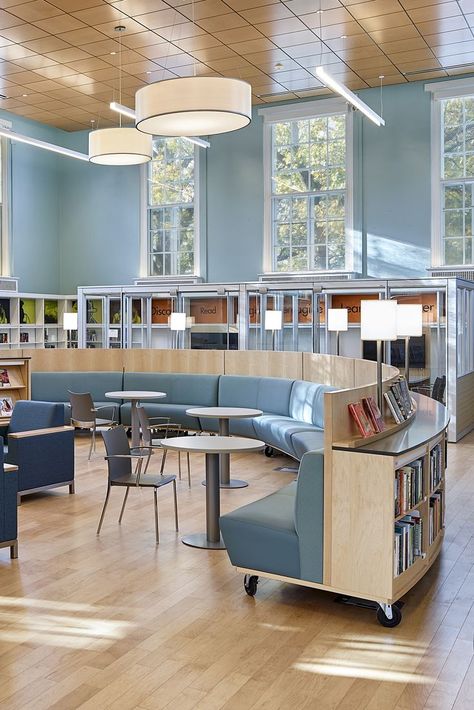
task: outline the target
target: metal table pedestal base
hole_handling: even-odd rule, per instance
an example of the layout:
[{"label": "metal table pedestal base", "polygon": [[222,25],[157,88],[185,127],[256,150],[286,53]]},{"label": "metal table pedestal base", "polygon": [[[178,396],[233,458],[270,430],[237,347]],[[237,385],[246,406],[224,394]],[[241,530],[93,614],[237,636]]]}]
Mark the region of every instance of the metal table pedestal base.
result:
[{"label": "metal table pedestal base", "polygon": [[219,454],[213,453],[206,453],[206,533],[198,533],[184,536],[181,541],[188,546],[207,549],[226,549],[221,537],[219,524],[220,510],[219,471]]}]

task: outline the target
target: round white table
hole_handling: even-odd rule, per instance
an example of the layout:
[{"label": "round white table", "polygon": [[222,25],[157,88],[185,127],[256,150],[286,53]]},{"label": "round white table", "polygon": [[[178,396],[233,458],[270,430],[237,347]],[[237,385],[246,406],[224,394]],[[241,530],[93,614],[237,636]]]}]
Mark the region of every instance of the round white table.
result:
[{"label": "round white table", "polygon": [[205,453],[206,460],[206,533],[198,533],[184,536],[181,541],[188,546],[209,549],[226,549],[220,534],[219,518],[220,514],[219,461],[221,454],[228,454],[242,452],[252,452],[261,450],[265,445],[263,441],[240,437],[214,436],[200,436],[196,437],[175,437],[161,440],[162,447],[166,449],[196,453]]},{"label": "round white table", "polygon": [[[219,420],[219,436],[229,436],[229,420],[235,418],[249,418],[258,417],[263,414],[262,410],[250,408],[217,406],[215,407],[199,407],[186,410],[186,413],[190,416],[202,418],[215,418]],[[248,486],[248,482],[237,479],[230,479],[230,458],[229,454],[221,454],[220,461],[220,488],[240,488]]]},{"label": "round white table", "polygon": [[138,447],[140,444],[140,430],[137,409],[139,402],[145,399],[157,399],[166,397],[166,393],[154,391],[133,391],[129,390],[127,391],[116,391],[106,392],[105,395],[107,398],[118,399],[127,399],[131,401],[131,425],[132,437],[131,441],[132,447]]}]

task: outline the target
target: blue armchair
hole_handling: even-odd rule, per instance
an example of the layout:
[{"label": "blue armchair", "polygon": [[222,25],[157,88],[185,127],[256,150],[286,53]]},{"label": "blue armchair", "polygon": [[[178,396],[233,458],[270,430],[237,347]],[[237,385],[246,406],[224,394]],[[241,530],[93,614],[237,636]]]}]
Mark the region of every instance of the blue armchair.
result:
[{"label": "blue armchair", "polygon": [[19,401],[15,404],[8,430],[8,451],[6,457],[7,462],[18,466],[18,497],[38,490],[68,485],[70,494],[74,493],[74,429],[70,426],[64,426],[64,405],[59,403],[31,401]]},{"label": "blue armchair", "polygon": [[8,471],[4,470],[3,438],[0,437],[0,467],[1,471],[0,492],[0,547],[10,547],[10,556],[13,560],[18,557],[17,526],[17,501],[18,477],[16,469]]}]

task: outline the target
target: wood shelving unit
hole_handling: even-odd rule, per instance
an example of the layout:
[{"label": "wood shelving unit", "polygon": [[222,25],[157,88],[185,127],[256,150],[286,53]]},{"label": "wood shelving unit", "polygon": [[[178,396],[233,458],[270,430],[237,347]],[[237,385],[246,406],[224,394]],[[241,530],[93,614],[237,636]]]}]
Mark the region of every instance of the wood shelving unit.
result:
[{"label": "wood shelving unit", "polygon": [[[0,357],[0,372],[6,371],[9,382],[0,387],[0,399],[6,398],[11,399],[13,406],[17,400],[25,400],[30,399],[30,358],[26,357]],[[0,414],[0,426],[7,426],[10,420],[10,416],[4,416]]]},{"label": "wood shelving unit", "polygon": [[22,349],[30,350],[40,348],[62,349],[68,347],[68,333],[62,328],[64,312],[77,311],[77,298],[73,296],[49,295],[12,292],[0,292],[0,351],[6,351]]}]

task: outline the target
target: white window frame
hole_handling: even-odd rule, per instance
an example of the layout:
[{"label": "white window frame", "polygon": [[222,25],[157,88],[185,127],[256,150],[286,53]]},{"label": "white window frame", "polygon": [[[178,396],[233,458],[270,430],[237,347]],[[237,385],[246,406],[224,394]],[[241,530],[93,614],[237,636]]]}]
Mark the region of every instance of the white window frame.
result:
[{"label": "white window frame", "polygon": [[470,78],[425,84],[425,91],[431,93],[431,267],[436,268],[442,267],[451,270],[465,270],[470,264],[446,265],[444,259],[444,247],[442,238],[441,221],[442,217],[441,180],[441,100],[467,96],[474,96],[474,79]]},{"label": "white window frame", "polygon": [[191,277],[202,277],[200,222],[200,147],[195,144],[194,151],[194,259],[193,273],[184,275],[172,274],[163,276],[150,274],[148,212],[149,208],[148,199],[149,194],[148,187],[148,172],[150,163],[142,165],[140,169],[140,258],[139,272],[140,279],[161,280],[172,281],[177,283],[181,281],[188,282]]},{"label": "white window frame", "polygon": [[[361,265],[355,262],[356,249],[354,227],[353,164],[353,111],[348,109],[347,104],[343,99],[334,98],[276,107],[262,108],[257,112],[263,117],[264,123],[263,157],[264,165],[264,220],[263,269],[264,273],[278,277],[295,274],[306,275],[313,273],[337,273],[358,271]],[[273,124],[288,121],[325,116],[345,113],[346,117],[346,176],[345,227],[346,239],[345,268],[341,270],[308,270],[297,272],[274,271],[272,256],[272,169],[271,130]]]},{"label": "white window frame", "polygon": [[11,201],[10,182],[11,145],[9,140],[4,137],[0,139],[0,163],[2,187],[2,194],[0,195],[1,213],[0,254],[0,275],[8,277],[12,275],[12,252],[10,222],[10,205]]}]

